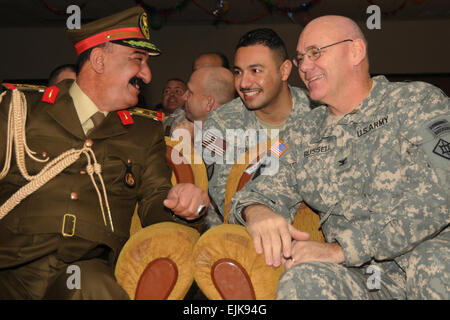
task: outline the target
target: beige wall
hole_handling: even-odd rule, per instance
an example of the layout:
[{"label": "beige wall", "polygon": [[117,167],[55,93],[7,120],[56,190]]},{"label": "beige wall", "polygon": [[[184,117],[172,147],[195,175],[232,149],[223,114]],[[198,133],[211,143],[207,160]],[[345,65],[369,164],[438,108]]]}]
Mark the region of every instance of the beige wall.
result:
[{"label": "beige wall", "polygon": [[[381,30],[369,30],[362,26],[370,45],[371,72],[376,74],[399,73],[450,73],[450,64],[448,56],[450,45],[445,35],[450,29],[450,21],[444,20],[428,21],[382,22]],[[147,102],[151,105],[158,103],[165,80],[174,77],[188,79],[194,57],[202,52],[209,51],[220,51],[226,54],[232,63],[234,48],[240,36],[247,31],[263,25],[235,25],[224,26],[165,26],[159,30],[150,32],[152,38],[164,53],[159,57],[151,59],[150,64],[153,75],[152,83],[145,92]],[[0,38],[2,42],[0,53],[0,80],[5,79],[42,79],[47,77],[50,70],[60,64],[73,62],[75,58],[71,45],[64,35],[64,29],[48,28],[25,29],[7,28],[0,30]],[[265,25],[278,32],[285,41],[290,55],[294,53],[301,27],[293,24]],[[298,73],[294,70],[289,81],[296,86],[300,84]]]}]

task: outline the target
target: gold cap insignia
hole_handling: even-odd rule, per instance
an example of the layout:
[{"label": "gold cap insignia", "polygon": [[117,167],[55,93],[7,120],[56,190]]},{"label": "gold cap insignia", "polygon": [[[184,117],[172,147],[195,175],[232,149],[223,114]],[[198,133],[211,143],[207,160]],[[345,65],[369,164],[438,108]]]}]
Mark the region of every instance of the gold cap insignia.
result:
[{"label": "gold cap insignia", "polygon": [[148,25],[147,13],[145,12],[141,14],[139,21],[139,26],[144,37],[148,40],[150,39],[150,35]]}]

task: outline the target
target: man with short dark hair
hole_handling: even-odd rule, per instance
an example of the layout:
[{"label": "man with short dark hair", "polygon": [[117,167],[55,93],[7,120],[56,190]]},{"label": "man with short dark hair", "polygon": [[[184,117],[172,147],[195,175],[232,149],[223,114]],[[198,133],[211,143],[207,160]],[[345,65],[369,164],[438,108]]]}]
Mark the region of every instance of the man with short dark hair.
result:
[{"label": "man with short dark hair", "polygon": [[[240,96],[220,108],[211,112],[204,123],[203,134],[204,140],[211,132],[212,136],[219,134],[225,141],[228,130],[241,130],[245,132],[264,130],[268,133],[266,139],[258,143],[265,142],[269,138],[279,134],[282,145],[288,148],[291,144],[290,137],[297,129],[294,125],[295,120],[304,116],[310,109],[310,103],[305,90],[287,85],[292,66],[292,62],[288,59],[287,50],[282,40],[274,30],[266,28],[249,31],[241,37],[236,47],[233,68],[235,90]],[[216,160],[210,159],[208,149],[204,151],[204,158],[209,170],[209,193],[216,206],[214,211],[211,206],[207,216],[209,227],[223,223],[226,184],[230,170],[241,154],[254,146],[255,141],[249,141],[244,150],[234,150],[235,158],[231,161],[225,157],[226,150],[222,150],[215,154]],[[231,148],[236,142],[227,140],[226,145]],[[221,152],[222,156],[218,157]]]},{"label": "man with short dark hair", "polygon": [[174,126],[179,123],[183,121],[185,117],[184,102],[185,102],[183,96],[187,89],[185,81],[178,78],[170,78],[166,83],[162,93],[162,99],[161,106],[160,110],[164,112],[164,117],[163,124],[165,132],[165,135],[170,136]]}]

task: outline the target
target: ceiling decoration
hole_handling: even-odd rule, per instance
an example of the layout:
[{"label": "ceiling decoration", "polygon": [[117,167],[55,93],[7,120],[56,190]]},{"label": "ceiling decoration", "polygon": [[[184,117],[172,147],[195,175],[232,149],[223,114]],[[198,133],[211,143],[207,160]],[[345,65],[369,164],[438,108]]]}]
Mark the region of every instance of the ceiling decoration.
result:
[{"label": "ceiling decoration", "polygon": [[85,23],[117,12],[136,5],[141,5],[150,15],[150,24],[153,29],[158,29],[168,25],[192,25],[245,24],[253,23],[264,24],[285,24],[292,23],[303,25],[315,17],[327,14],[333,14],[344,15],[358,21],[367,19],[366,8],[371,5],[378,5],[384,18],[392,20],[417,20],[450,19],[450,0],[444,0],[88,0],[2,0],[0,4],[0,27],[41,27],[63,26],[67,17],[66,8],[71,5],[80,6],[82,23]]}]

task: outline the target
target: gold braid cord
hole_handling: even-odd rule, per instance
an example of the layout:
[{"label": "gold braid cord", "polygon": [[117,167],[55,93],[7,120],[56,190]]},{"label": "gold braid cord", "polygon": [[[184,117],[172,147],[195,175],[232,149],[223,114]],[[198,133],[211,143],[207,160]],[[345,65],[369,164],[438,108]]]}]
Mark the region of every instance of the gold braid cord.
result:
[{"label": "gold braid cord", "polygon": [[[51,161],[35,176],[30,176],[27,171],[25,164],[25,153],[34,160],[40,162],[47,162],[50,158],[42,159],[36,158],[33,151],[28,148],[26,141],[25,129],[26,117],[26,100],[23,93],[16,89],[13,90],[10,108],[8,116],[7,137],[5,164],[3,169],[0,173],[0,180],[4,178],[9,171],[12,153],[12,146],[14,142],[17,165],[23,177],[30,182],[21,188],[8,199],[0,208],[0,220],[25,198],[37,190],[79,159],[83,153],[86,157],[88,162],[86,170],[91,179],[97,193],[100,205],[102,215],[105,226],[107,225],[102,196],[93,175],[96,174],[101,184],[111,229],[114,232],[111,214],[105,186],[101,173],[101,166],[97,161],[93,150],[89,147],[85,146],[79,150],[71,149],[65,152]],[[0,97],[0,103],[3,97],[4,92]]]}]

